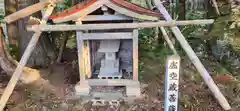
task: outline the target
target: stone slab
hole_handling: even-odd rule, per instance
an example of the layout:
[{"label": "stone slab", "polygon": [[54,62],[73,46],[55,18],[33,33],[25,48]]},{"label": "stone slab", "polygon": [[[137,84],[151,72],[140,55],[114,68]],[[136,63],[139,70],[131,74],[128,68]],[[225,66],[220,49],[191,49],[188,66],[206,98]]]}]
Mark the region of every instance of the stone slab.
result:
[{"label": "stone slab", "polygon": [[79,82],[77,85],[76,83],[75,90],[76,95],[89,95],[90,93],[91,88],[90,87],[87,81],[83,82]]},{"label": "stone slab", "polygon": [[113,52],[118,52],[119,50],[120,44],[120,40],[104,40],[100,41],[100,46],[98,50],[98,52],[104,52],[102,53]]},{"label": "stone slab", "polygon": [[132,86],[134,87],[140,85],[139,81],[136,81],[128,79],[88,79],[87,82],[89,86],[126,86],[130,87]]}]

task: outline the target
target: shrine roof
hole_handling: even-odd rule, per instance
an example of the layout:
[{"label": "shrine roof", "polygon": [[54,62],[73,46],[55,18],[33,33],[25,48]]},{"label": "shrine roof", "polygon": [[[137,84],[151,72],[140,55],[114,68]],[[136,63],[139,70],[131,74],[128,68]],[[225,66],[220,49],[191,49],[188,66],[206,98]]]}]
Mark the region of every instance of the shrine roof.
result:
[{"label": "shrine roof", "polygon": [[134,18],[146,20],[158,20],[161,16],[161,14],[157,12],[147,9],[135,4],[129,2],[124,0],[84,0],[84,2],[82,2],[72,7],[67,9],[52,16],[49,18],[52,20],[56,23],[69,21],[74,20],[76,20],[80,18],[83,18],[94,11],[100,8],[104,5],[112,9],[121,14]]}]

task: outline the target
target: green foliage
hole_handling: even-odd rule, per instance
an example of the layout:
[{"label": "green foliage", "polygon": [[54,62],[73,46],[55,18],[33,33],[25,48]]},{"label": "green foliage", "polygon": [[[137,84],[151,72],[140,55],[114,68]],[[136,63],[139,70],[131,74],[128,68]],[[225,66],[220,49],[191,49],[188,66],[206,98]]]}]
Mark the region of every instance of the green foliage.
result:
[{"label": "green foliage", "polygon": [[156,38],[154,37],[155,31],[153,28],[144,28],[146,29],[141,29],[139,32],[140,46],[139,49],[140,55],[139,68],[140,72],[139,75],[139,79],[142,80],[143,78],[144,73],[147,73],[143,71],[147,70],[146,69],[146,64],[148,65],[150,64],[143,62],[147,59],[153,61],[159,61],[159,64],[165,64],[167,56],[171,55],[173,54],[171,50],[169,49],[167,45],[161,44],[156,44]]},{"label": "green foliage", "polygon": [[[185,37],[193,37],[197,34],[195,33],[199,33],[200,29],[202,32],[202,28],[203,29],[206,27],[199,25],[188,25],[186,26],[182,26],[181,29],[182,32]],[[203,12],[199,12],[201,11],[197,12],[192,13],[194,12],[188,12],[187,10],[186,14],[186,18],[187,20],[191,20],[204,19],[205,13]]]},{"label": "green foliage", "polygon": [[76,39],[76,35],[75,34],[71,34],[71,35],[68,40],[66,46],[66,47],[71,49],[76,48],[77,44],[75,43],[77,43]]},{"label": "green foliage", "polygon": [[162,44],[158,46],[159,47],[154,50],[155,54],[156,57],[160,57],[161,59],[161,63],[164,64],[165,64],[166,60],[167,57],[171,55],[173,55],[173,53],[169,48],[167,45],[164,45]]},{"label": "green foliage", "polygon": [[4,16],[2,15],[0,15],[0,23],[3,23]]},{"label": "green foliage", "polygon": [[145,0],[127,0],[142,7],[148,8],[148,7]]},{"label": "green foliage", "polygon": [[144,47],[140,47],[143,49],[141,50],[150,51],[154,49],[154,45],[153,42],[155,41],[154,34],[154,30],[151,28],[144,28],[146,29],[142,29],[139,31],[140,45]]},{"label": "green foliage", "polygon": [[71,4],[72,6],[71,1],[72,0],[65,0],[64,2],[60,4],[61,3],[57,4],[56,10],[57,9],[58,10],[62,10],[72,7]]},{"label": "green foliage", "polygon": [[18,46],[11,44],[9,44],[8,47],[10,53],[13,58],[17,60],[20,60],[20,54]]},{"label": "green foliage", "polygon": [[[58,3],[56,8],[58,9],[56,10],[62,10],[72,7],[72,4],[73,0],[65,0],[63,3],[59,4]],[[85,0],[78,0],[79,2],[83,2]]]}]

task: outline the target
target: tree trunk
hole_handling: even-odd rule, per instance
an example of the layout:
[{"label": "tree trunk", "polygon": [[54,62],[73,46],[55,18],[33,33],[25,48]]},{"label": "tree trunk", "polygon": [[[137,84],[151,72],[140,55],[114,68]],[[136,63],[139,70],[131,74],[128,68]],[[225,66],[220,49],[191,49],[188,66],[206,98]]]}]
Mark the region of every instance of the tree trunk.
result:
[{"label": "tree trunk", "polygon": [[[20,54],[18,48],[18,41],[17,34],[18,32],[17,27],[17,23],[15,22],[13,22],[9,24],[6,24],[7,37],[6,39],[8,40],[9,46],[11,49],[10,51],[12,55],[15,59],[19,60],[20,56],[19,58],[20,55],[18,54]],[[17,0],[5,0],[5,16],[9,15],[16,12],[17,10]]]},{"label": "tree trunk", "polygon": [[[8,36],[8,40],[11,45],[16,45],[16,46],[18,45],[17,40],[17,29],[16,22],[12,23],[7,25]],[[17,4],[17,1],[15,0],[6,0],[5,3],[6,11],[6,15],[12,14],[13,13],[17,11],[17,6],[16,8]]]},{"label": "tree trunk", "polygon": [[[36,47],[33,53],[28,61],[27,66],[34,67],[43,67],[48,66],[51,62],[49,61],[53,59],[55,55],[54,54],[53,47],[49,38],[46,33],[43,33],[41,37],[40,38],[39,42]],[[30,40],[33,34],[33,32],[28,32],[26,29],[27,22],[29,19],[29,17],[27,17],[18,21],[18,34],[20,38],[20,54],[22,55]],[[40,2],[37,0],[19,0],[18,3],[18,10],[19,10],[35,3]],[[34,15],[39,18],[40,16],[41,18],[41,13],[38,13]]]},{"label": "tree trunk", "polygon": [[69,36],[68,32],[64,32],[63,34],[63,38],[60,43],[60,48],[58,54],[58,56],[56,62],[59,63],[61,62],[64,51],[64,50],[66,47],[67,42],[68,40],[68,36]]},{"label": "tree trunk", "polygon": [[179,8],[180,8],[179,16],[179,20],[185,20],[186,18],[186,7],[185,0],[179,0],[180,4],[179,2],[180,6]]},{"label": "tree trunk", "polygon": [[[39,89],[41,88],[42,90],[47,91],[52,93],[56,96],[60,97],[61,99],[63,96],[63,95],[60,91],[60,87],[59,89],[54,86],[47,80],[43,79],[40,75],[40,71],[38,70],[27,67],[24,67],[23,73],[21,77],[20,78],[20,83],[23,84],[28,84]],[[8,74],[6,75],[12,76],[12,75],[18,64],[18,62],[14,59],[13,58],[9,53],[6,42],[5,43],[4,35],[2,31],[2,27],[0,27],[0,67]]]}]

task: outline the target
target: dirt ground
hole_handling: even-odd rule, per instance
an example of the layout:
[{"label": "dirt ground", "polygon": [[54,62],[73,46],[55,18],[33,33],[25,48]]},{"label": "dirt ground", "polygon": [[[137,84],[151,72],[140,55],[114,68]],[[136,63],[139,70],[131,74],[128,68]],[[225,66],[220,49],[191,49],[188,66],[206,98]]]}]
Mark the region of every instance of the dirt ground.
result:
[{"label": "dirt ground", "polygon": [[[163,111],[164,97],[164,77],[165,65],[160,65],[161,61],[160,58],[151,58],[145,57],[140,59],[140,74],[141,82],[147,86],[142,89],[144,99],[138,100],[132,104],[122,102],[121,105],[117,106],[93,107],[89,104],[83,104],[81,100],[60,99],[48,92],[44,92],[40,89],[36,89],[32,87],[25,85],[19,85],[15,90],[13,94],[6,107],[6,111],[117,111],[115,110],[124,111]],[[217,102],[212,95],[210,91],[204,83],[202,79],[196,70],[187,57],[182,57],[180,76],[180,103],[181,107],[179,111],[223,111]],[[202,59],[204,64],[216,82],[220,89],[227,98],[232,107],[232,111],[240,111],[240,102],[239,93],[240,85],[238,79],[238,77],[234,77],[219,65],[218,62],[213,59],[212,60],[208,59]],[[52,73],[50,73],[48,69],[41,69],[42,76],[50,81],[54,86],[61,88],[65,96],[72,94],[74,85],[78,80],[78,71],[75,66],[77,62],[70,62],[66,60],[67,62],[57,65],[53,67]],[[5,72],[2,72],[1,77],[1,83],[0,85],[3,89],[6,85],[9,77],[3,76]]]}]

